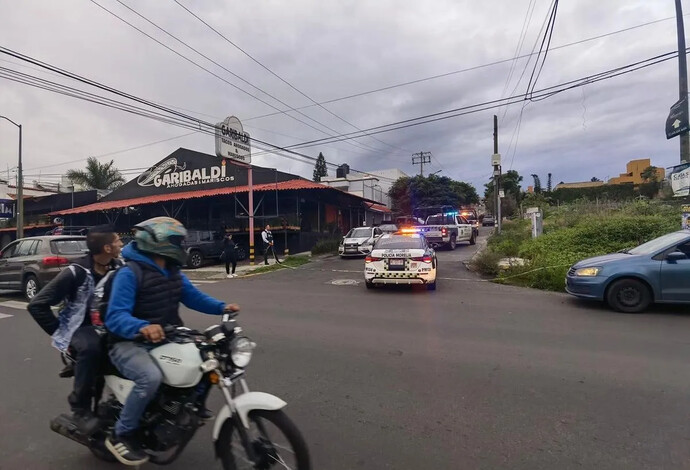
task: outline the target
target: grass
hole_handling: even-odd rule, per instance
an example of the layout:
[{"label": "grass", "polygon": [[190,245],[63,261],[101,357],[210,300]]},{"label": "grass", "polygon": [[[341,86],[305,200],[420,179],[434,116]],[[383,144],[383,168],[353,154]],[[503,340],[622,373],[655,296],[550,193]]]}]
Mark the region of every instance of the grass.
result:
[{"label": "grass", "polygon": [[341,242],[342,238],[327,238],[318,241],[314,246],[311,251],[313,255],[330,254],[337,254],[340,242]]},{"label": "grass", "polygon": [[289,256],[281,261],[281,264],[275,264],[267,266],[262,266],[248,273],[248,275],[259,274],[290,268],[295,268],[302,265],[306,264],[310,262],[310,257],[303,255],[301,256]]},{"label": "grass", "polygon": [[[630,248],[652,239],[680,228],[680,209],[671,205],[646,202],[635,202],[599,210],[591,205],[581,204],[545,208],[544,234],[535,240],[531,238],[529,221],[506,222],[502,235],[493,235],[489,241],[487,250],[474,261],[477,270],[486,275],[496,276],[496,281],[515,285],[563,292],[566,273],[570,265],[585,258],[614,252],[626,248]],[[499,260],[507,257],[519,257],[527,260],[526,266],[514,266],[502,272],[496,266]]]}]

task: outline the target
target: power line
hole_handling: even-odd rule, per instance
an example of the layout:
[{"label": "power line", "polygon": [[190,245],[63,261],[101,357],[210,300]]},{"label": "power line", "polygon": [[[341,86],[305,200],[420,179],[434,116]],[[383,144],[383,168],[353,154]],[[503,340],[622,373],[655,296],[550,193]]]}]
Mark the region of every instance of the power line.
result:
[{"label": "power line", "polygon": [[[279,80],[323,110],[359,131],[363,130],[330,110],[324,106],[296,87],[291,83],[276,73],[242,48],[224,35],[184,5],[178,0],[173,0],[176,4],[211,30],[242,53]],[[405,151],[405,149],[390,144],[372,136],[373,139],[390,147]]]},{"label": "power line", "polygon": [[[543,68],[548,54],[551,41],[553,34],[559,1],[560,0],[554,0],[548,24],[535,62],[535,66],[530,77],[527,89],[527,95],[529,96],[536,86],[536,84]],[[544,53],[540,67],[538,66],[540,55],[541,57],[542,49]],[[546,49],[544,50],[544,46],[546,42]],[[537,67],[539,68],[537,73]]]},{"label": "power line", "polygon": [[[277,111],[277,114],[283,114],[315,130],[329,136],[328,132],[322,130],[294,116],[290,115],[287,111],[281,110],[275,106],[232,83],[205,67],[192,60],[169,46],[165,44],[123,18],[94,0],[89,0],[94,4],[119,20],[185,60],[229,85]],[[191,46],[170,33],[119,0],[115,0],[119,3],[152,25],[183,45],[227,72],[238,79],[270,97],[295,112],[337,134],[338,132],[326,125],[322,124],[284,102],[267,92],[255,86],[246,80]],[[364,148],[355,143],[351,142],[348,144],[369,151],[381,151],[370,147]]]},{"label": "power line", "polygon": [[[536,54],[533,49],[531,53],[511,58],[503,59],[484,64],[422,78],[352,94],[319,102],[323,105],[355,98],[390,90],[450,76],[503,64],[518,59],[528,58]],[[651,21],[622,29],[553,47],[551,51],[559,50],[565,48],[593,41],[637,29],[654,24],[675,19],[675,16]],[[245,121],[269,117],[279,113],[272,113],[245,119]],[[305,109],[316,105],[308,105],[296,109]],[[690,13],[683,15],[690,16]],[[548,20],[548,15],[544,21]]]},{"label": "power line", "polygon": [[[174,118],[164,118],[148,115],[141,111],[137,112],[130,109],[120,109],[171,124],[189,128],[198,126],[199,131],[210,134],[215,133],[215,126],[184,114],[164,107],[149,101],[79,76],[0,46],[0,52],[30,63],[37,65],[98,88],[163,111],[173,114]],[[629,73],[675,58],[677,54],[676,50],[668,53],[609,70],[595,75],[549,87],[534,92],[532,97],[533,101],[541,100],[570,89]],[[381,133],[428,123],[495,108],[507,104],[513,104],[526,100],[525,96],[521,95],[504,99],[495,100],[463,107],[375,127],[365,130],[372,133]],[[255,139],[252,139],[268,146],[274,151],[285,152],[315,161],[315,158],[294,151],[287,147],[282,147]],[[358,137],[350,134],[338,136],[344,140]],[[81,99],[91,100],[87,97],[76,95]],[[181,122],[184,118],[193,122],[188,123]],[[105,106],[109,103],[97,103]],[[314,144],[313,141],[302,144]],[[338,165],[327,163],[333,167]],[[33,86],[38,85],[27,83]]]}]

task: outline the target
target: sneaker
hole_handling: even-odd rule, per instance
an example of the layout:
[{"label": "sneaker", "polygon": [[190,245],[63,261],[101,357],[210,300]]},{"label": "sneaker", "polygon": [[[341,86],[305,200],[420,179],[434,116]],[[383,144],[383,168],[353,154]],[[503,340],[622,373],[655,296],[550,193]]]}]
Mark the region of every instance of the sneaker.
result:
[{"label": "sneaker", "polygon": [[130,466],[137,466],[146,463],[149,459],[149,457],[131,437],[125,435],[119,436],[113,435],[107,437],[105,443],[107,448],[120,463]]},{"label": "sneaker", "polygon": [[99,426],[99,421],[90,410],[74,410],[70,419],[80,433],[87,436],[92,434]]},{"label": "sneaker", "polygon": [[229,279],[234,277],[235,276],[231,274],[227,274],[226,278],[227,278]]},{"label": "sneaker", "polygon": [[208,421],[213,419],[216,417],[215,416],[212,411],[203,406],[199,406],[198,409],[197,413],[198,417],[204,421]]}]

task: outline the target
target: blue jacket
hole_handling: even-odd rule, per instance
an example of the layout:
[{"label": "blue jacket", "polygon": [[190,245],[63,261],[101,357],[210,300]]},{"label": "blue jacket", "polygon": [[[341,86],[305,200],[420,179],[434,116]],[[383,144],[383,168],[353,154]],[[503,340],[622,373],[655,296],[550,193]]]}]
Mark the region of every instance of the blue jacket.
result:
[{"label": "blue jacket", "polygon": [[[108,330],[121,338],[132,339],[145,326],[149,325],[148,321],[137,318],[133,316],[138,287],[136,276],[129,267],[123,266],[118,272],[114,279],[105,323]],[[184,274],[180,273],[183,283],[183,289],[181,301],[186,307],[203,313],[221,315],[225,307],[225,303],[202,292],[195,287]],[[122,251],[122,256],[128,261],[135,261],[153,266],[165,275],[169,276],[168,270],[160,268],[153,260],[138,250],[131,242]]]}]

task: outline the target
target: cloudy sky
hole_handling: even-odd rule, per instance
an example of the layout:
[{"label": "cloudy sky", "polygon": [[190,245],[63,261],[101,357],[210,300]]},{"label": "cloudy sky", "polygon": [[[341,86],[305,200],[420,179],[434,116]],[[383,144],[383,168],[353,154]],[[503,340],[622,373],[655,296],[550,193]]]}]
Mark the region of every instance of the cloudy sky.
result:
[{"label": "cloudy sky", "polygon": [[[0,0],[0,45],[105,84],[211,122],[236,114],[254,138],[285,146],[374,127],[524,93],[535,62],[511,58],[533,52],[553,0],[430,0],[424,3],[398,0],[354,1],[259,0],[248,2],[178,0],[264,66],[259,65],[171,0]],[[524,175],[553,173],[553,182],[611,178],[624,171],[627,160],[650,157],[654,165],[666,167],[679,162],[678,139],[665,139],[664,126],[670,106],[678,99],[676,59],[652,67],[562,93],[542,101],[520,103],[348,141],[316,145],[299,151],[315,158],[322,151],[328,161],[367,171],[396,167],[412,175],[411,153],[432,151],[432,165],[426,169],[482,187],[491,174],[492,114],[498,114],[504,171],[512,168]],[[82,167],[88,155],[114,160],[129,178],[181,146],[214,154],[213,137],[63,96],[0,78],[0,113],[23,125],[25,181],[57,179],[65,170]],[[673,0],[580,0],[560,2],[549,53],[536,88],[550,87],[670,52],[677,47]],[[13,176],[17,152],[17,130],[5,121],[0,121],[0,177]],[[281,156],[258,154],[253,162],[310,177],[314,166]],[[0,66],[102,94],[7,56],[0,54]],[[157,43],[98,6],[96,2],[204,68],[207,72]],[[209,61],[136,15],[133,10],[217,63]],[[568,44],[630,28],[634,29],[574,45]],[[165,140],[169,140],[126,152],[120,151]]]}]

